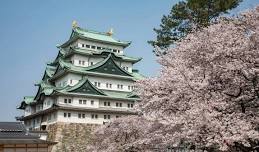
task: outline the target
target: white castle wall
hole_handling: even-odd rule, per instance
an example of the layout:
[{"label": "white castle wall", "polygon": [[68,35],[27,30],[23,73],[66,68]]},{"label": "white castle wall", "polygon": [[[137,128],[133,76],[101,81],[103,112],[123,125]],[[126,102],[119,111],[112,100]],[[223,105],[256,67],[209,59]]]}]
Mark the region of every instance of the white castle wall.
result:
[{"label": "white castle wall", "polygon": [[[100,88],[97,84],[97,88],[107,90],[122,91],[127,92],[131,92],[134,84],[134,81],[132,80],[116,79],[114,78],[109,78],[94,76],[88,76],[88,78],[93,85],[95,85],[95,82],[100,83]],[[60,78],[55,81],[56,86],[64,86],[69,85],[73,86],[77,84],[79,80],[81,80],[83,76],[79,74],[74,74],[70,73]],[[123,86],[123,88],[119,87],[118,89],[118,85]],[[108,89],[106,86],[107,82],[108,84]],[[111,84],[112,84],[111,89],[109,84]]]},{"label": "white castle wall", "polygon": [[[116,116],[123,116],[120,114],[114,114],[106,113],[88,112],[80,112],[76,111],[62,110],[58,110],[57,119],[58,122],[62,122],[77,123],[81,123],[98,124],[103,124],[103,122],[107,122],[113,120],[111,119],[116,119]],[[79,118],[78,116],[79,112],[81,114],[85,114],[85,118]],[[71,117],[64,117],[64,113],[70,113],[71,115]],[[104,119],[104,115],[110,115],[110,119]],[[96,115],[99,117],[97,118],[92,118],[92,114]]]},{"label": "white castle wall", "polygon": [[103,43],[89,41],[85,40],[80,40],[80,39],[76,41],[71,45],[76,46],[81,48],[85,48],[81,45],[83,44],[86,45],[95,46],[95,49],[91,49],[93,50],[97,50],[97,47],[108,48],[113,49],[120,50],[118,54],[118,51],[117,54],[123,55],[123,47],[121,46],[117,46],[109,44],[106,44],[102,42]]}]

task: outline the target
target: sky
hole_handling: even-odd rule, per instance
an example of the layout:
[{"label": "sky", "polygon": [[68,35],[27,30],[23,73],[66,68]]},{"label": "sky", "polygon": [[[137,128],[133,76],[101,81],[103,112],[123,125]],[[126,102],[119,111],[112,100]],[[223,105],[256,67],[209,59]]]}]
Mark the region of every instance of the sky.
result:
[{"label": "sky", "polygon": [[[16,109],[22,100],[24,96],[36,95],[37,87],[33,85],[42,78],[47,61],[52,61],[56,56],[58,52],[56,45],[61,44],[69,38],[72,28],[72,21],[76,20],[81,28],[96,30],[101,32],[105,32],[112,28],[114,29],[114,37],[121,40],[132,41],[132,43],[125,51],[126,55],[137,57],[143,57],[143,60],[135,66],[139,71],[150,78],[159,74],[159,67],[155,56],[152,52],[152,48],[146,41],[155,39],[155,34],[152,29],[159,26],[160,21],[163,14],[169,14],[171,7],[179,0],[43,0],[2,0],[0,6],[0,51],[2,56],[0,62],[1,67],[0,81],[1,79],[0,92],[0,121],[15,121],[15,116],[22,116],[22,111]],[[247,9],[253,8],[259,4],[259,0],[244,0],[237,8],[231,11],[231,14],[236,14]]]}]

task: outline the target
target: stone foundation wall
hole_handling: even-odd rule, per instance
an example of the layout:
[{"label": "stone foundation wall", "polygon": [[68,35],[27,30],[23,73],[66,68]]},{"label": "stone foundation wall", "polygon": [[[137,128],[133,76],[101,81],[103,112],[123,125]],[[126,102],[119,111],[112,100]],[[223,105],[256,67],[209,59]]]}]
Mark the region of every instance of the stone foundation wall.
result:
[{"label": "stone foundation wall", "polygon": [[48,134],[48,138],[47,140],[58,142],[59,143],[52,147],[52,151],[50,152],[85,152],[86,146],[86,145],[88,142],[91,135],[91,133],[98,125],[87,124],[71,123],[54,123],[56,124],[52,124],[47,127]]}]

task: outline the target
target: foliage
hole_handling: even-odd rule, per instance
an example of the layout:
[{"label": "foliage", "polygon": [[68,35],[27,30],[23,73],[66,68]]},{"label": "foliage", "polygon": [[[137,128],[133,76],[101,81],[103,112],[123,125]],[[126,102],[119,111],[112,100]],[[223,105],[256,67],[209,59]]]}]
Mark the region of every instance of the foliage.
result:
[{"label": "foliage", "polygon": [[259,50],[259,6],[256,9],[243,14],[239,18],[225,19],[218,20],[215,24],[196,32],[187,35],[181,42],[177,42],[175,48],[169,50],[167,54],[160,57],[160,62],[162,66],[161,73],[159,77],[147,79],[139,82],[139,88],[138,92],[142,100],[138,105],[137,110],[142,114],[139,116],[132,116],[119,119],[97,130],[91,146],[98,151],[149,151],[157,146],[164,148],[172,146],[175,147],[183,145],[191,149],[197,149],[211,151],[251,151],[259,141],[259,134],[258,130],[259,122]]},{"label": "foliage", "polygon": [[[232,9],[238,6],[238,4],[243,0],[187,0],[185,1],[181,1],[173,6],[169,15],[164,15],[161,20],[160,28],[154,28],[156,35],[156,40],[147,42],[154,47],[157,46],[164,49],[163,51],[171,45],[180,39],[184,37],[189,33],[195,28],[198,29],[202,27],[207,27],[210,23],[213,20],[220,15],[227,12]],[[159,52],[155,55],[160,55]]]}]

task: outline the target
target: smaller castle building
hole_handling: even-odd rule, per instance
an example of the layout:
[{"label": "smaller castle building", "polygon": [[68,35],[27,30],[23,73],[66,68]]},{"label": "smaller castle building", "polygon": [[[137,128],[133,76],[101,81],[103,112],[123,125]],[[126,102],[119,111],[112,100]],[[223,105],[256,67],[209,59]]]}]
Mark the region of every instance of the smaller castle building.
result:
[{"label": "smaller castle building", "polygon": [[133,108],[135,103],[140,99],[134,92],[135,87],[134,83],[138,80],[145,78],[137,70],[133,68],[133,65],[141,60],[141,58],[129,57],[124,54],[124,49],[131,44],[127,41],[121,41],[114,38],[112,30],[106,33],[89,30],[78,27],[76,22],[74,22],[70,39],[58,47],[59,51],[55,60],[47,64],[41,81],[37,83],[38,89],[37,94],[33,96],[25,96],[18,109],[24,110],[24,115],[17,117],[17,120],[23,121],[27,128],[32,129],[38,129],[45,130],[48,125],[59,122],[72,123],[103,124],[122,116],[135,114]]}]

